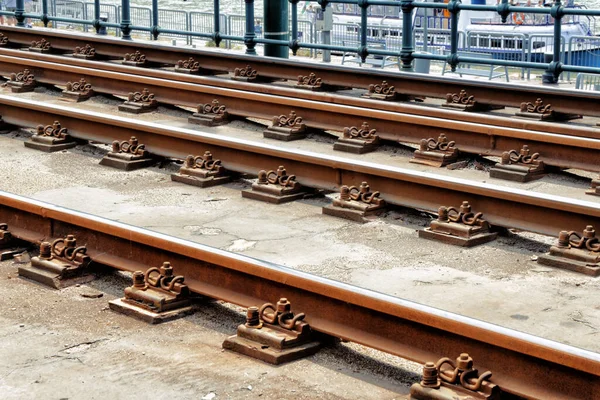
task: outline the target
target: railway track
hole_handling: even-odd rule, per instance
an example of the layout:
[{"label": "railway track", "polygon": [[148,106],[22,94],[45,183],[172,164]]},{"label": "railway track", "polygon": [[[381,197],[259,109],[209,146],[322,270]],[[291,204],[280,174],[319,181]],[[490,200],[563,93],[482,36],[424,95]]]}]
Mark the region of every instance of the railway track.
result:
[{"label": "railway track", "polygon": [[304,186],[329,190],[339,189],[343,185],[356,185],[365,180],[389,203],[435,213],[442,204],[458,204],[468,200],[493,225],[513,228],[555,236],[562,230],[581,230],[586,224],[600,226],[600,204],[591,202],[487,184],[357,160],[289,149],[182,128],[172,127],[115,116],[7,96],[0,94],[0,114],[5,122],[23,127],[33,128],[42,123],[49,124],[58,119],[74,138],[104,143],[125,140],[134,135],[152,153],[160,156],[184,159],[189,154],[203,154],[207,150],[222,160],[224,168],[233,171],[254,175],[260,170],[274,168],[279,165],[285,165],[288,171],[296,175],[298,181]]},{"label": "railway track", "polygon": [[[501,156],[502,152],[521,148],[525,144],[542,155],[545,164],[565,168],[573,168],[600,172],[600,142],[597,128],[592,127],[513,120],[502,125],[506,118],[395,104],[324,93],[311,93],[279,87],[270,87],[181,74],[166,71],[127,67],[119,65],[76,60],[65,57],[35,54],[14,50],[0,49],[0,74],[7,76],[29,68],[39,83],[64,86],[69,82],[77,82],[83,78],[98,93],[126,96],[146,88],[163,104],[194,107],[216,101],[225,106],[229,115],[270,120],[279,115],[287,115],[292,111],[303,118],[303,122],[312,129],[341,131],[350,126],[360,126],[364,121],[374,128],[382,139],[402,143],[419,143],[423,138],[437,137],[441,131],[456,143],[461,152],[476,154]],[[461,116],[470,121],[460,121]]]},{"label": "railway track", "polygon": [[367,89],[371,84],[379,84],[384,80],[395,87],[398,92],[406,95],[445,98],[447,93],[459,93],[462,89],[474,96],[479,103],[515,107],[519,108],[522,102],[532,102],[541,97],[546,104],[552,104],[556,111],[591,116],[600,116],[600,111],[597,106],[600,95],[594,93],[554,88],[487,82],[466,81],[462,79],[453,79],[397,72],[378,71],[327,65],[291,60],[281,60],[195,49],[190,49],[145,42],[126,41],[114,38],[85,34],[67,33],[49,29],[31,29],[12,27],[1,27],[0,32],[8,38],[7,46],[22,47],[45,38],[56,52],[71,52],[77,47],[91,45],[98,56],[122,59],[126,53],[142,52],[148,61],[152,63],[174,65],[180,60],[192,57],[206,70],[232,72],[237,68],[243,68],[249,65],[263,78],[297,80],[298,76],[308,76],[311,72],[321,79],[324,84],[335,86]]},{"label": "railway track", "polygon": [[144,270],[159,260],[170,260],[177,275],[183,275],[190,290],[201,295],[246,307],[264,303],[283,296],[292,300],[296,309],[304,311],[312,328],[322,333],[354,342],[421,363],[450,355],[467,352],[477,360],[477,366],[493,371],[493,381],[505,392],[532,399],[593,399],[600,393],[600,356],[594,353],[382,294],[344,284],[250,258],[78,212],[0,191],[0,220],[7,223],[14,237],[38,245],[43,241],[72,234],[88,247],[87,253],[94,262],[124,271]]}]

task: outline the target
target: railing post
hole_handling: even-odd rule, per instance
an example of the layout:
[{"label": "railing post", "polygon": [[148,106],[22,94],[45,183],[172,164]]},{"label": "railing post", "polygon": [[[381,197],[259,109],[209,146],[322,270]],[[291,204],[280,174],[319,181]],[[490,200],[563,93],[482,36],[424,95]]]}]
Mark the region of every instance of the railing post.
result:
[{"label": "railing post", "polygon": [[159,33],[159,17],[158,0],[152,0],[152,21],[151,34],[154,40],[157,40]]},{"label": "railing post", "polygon": [[219,0],[214,0],[214,27],[213,40],[215,44],[216,47],[220,47],[221,39],[222,41],[220,34],[220,7]]},{"label": "railing post", "polygon": [[122,0],[121,19],[120,30],[121,28],[122,38],[124,40],[131,40],[131,19],[130,0]]},{"label": "railing post", "polygon": [[[263,34],[265,39],[280,40],[287,40],[289,31],[288,14],[288,1],[284,0],[263,0],[264,22]],[[283,46],[275,44],[267,44],[264,45],[264,55],[267,56],[282,58],[289,58],[289,53],[288,46]]]},{"label": "railing post", "polygon": [[412,24],[413,16],[413,8],[414,10],[413,0],[401,0],[400,5],[403,14],[402,31],[402,46],[400,54],[400,58],[402,62],[402,70],[410,72],[413,71],[413,54],[414,50],[413,41],[413,28]]},{"label": "railing post", "polygon": [[368,0],[358,0],[358,5],[360,8],[361,15],[360,32],[360,45],[357,53],[363,62],[365,61],[368,55],[367,41],[368,31]]},{"label": "railing post", "polygon": [[15,18],[17,22],[16,26],[21,27],[25,27],[25,22],[24,24],[25,19],[24,15],[23,15],[25,11],[24,8],[24,0],[16,0]]},{"label": "railing post", "polygon": [[549,84],[557,84],[562,71],[561,52],[561,39],[562,35],[561,30],[561,22],[564,15],[560,0],[554,0],[550,15],[554,18],[554,41],[553,58],[548,68],[544,73],[542,77],[542,82]]},{"label": "railing post", "polygon": [[249,55],[257,55],[255,48],[256,44],[254,40],[255,38],[254,15],[254,0],[245,0],[245,5],[246,31],[244,35],[244,42],[246,46],[246,50],[245,53]]},{"label": "railing post", "polygon": [[41,20],[43,23],[45,28],[46,27],[47,27],[49,22],[48,15],[48,0],[42,0],[42,15]]},{"label": "railing post", "polygon": [[298,49],[299,49],[298,38],[298,13],[297,6],[299,0],[289,0],[292,8],[291,12],[292,26],[292,36],[290,41],[289,46],[292,52],[295,57]]},{"label": "railing post", "polygon": [[100,0],[94,0],[94,17],[93,26],[96,32],[96,34],[100,34],[101,27],[100,22]]},{"label": "railing post", "polygon": [[451,68],[451,72],[455,72],[458,62],[458,25],[459,15],[460,11],[459,6],[461,4],[460,0],[451,0],[448,4],[448,11],[451,13],[450,28],[451,51],[447,61]]}]

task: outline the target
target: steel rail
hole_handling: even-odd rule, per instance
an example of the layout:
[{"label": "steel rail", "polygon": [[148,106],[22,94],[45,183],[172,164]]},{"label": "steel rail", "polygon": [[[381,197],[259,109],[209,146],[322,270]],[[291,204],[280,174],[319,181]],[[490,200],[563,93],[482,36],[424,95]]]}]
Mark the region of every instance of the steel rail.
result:
[{"label": "steel rail", "polygon": [[38,244],[42,241],[74,234],[80,244],[85,244],[93,261],[124,271],[144,270],[163,261],[171,261],[177,275],[183,275],[192,292],[246,307],[274,301],[281,297],[290,298],[295,310],[306,313],[306,320],[315,330],[421,363],[467,352],[475,359],[477,369],[493,371],[492,381],[507,392],[531,399],[591,399],[600,397],[600,355],[592,352],[390,296],[195,243],[0,191],[0,221],[6,223],[14,237]]},{"label": "steel rail", "polygon": [[243,173],[255,174],[262,169],[272,169],[284,164],[289,172],[296,175],[299,182],[305,186],[336,191],[341,185],[355,185],[367,180],[373,189],[381,192],[381,196],[390,203],[435,213],[441,205],[460,205],[462,201],[469,201],[476,212],[483,212],[485,218],[493,225],[515,228],[555,236],[562,230],[578,231],[588,224],[600,226],[600,203],[537,193],[525,190],[499,186],[368,162],[292,149],[287,149],[241,139],[223,137],[218,135],[115,116],[0,95],[0,114],[5,122],[23,127],[34,127],[40,124],[50,124],[56,119],[76,138],[106,143],[135,136],[154,154],[183,159],[189,154],[202,154],[207,150],[223,161],[224,168]]},{"label": "steel rail", "polygon": [[96,92],[126,96],[130,93],[147,88],[155,95],[158,101],[167,104],[193,107],[216,100],[227,107],[228,113],[235,116],[259,118],[270,120],[275,116],[295,111],[307,126],[318,129],[342,131],[346,126],[359,126],[365,121],[375,128],[382,139],[416,144],[425,138],[436,137],[442,132],[455,141],[461,151],[468,153],[500,156],[503,151],[518,150],[525,144],[541,154],[545,164],[566,168],[600,171],[600,139],[565,135],[498,126],[492,126],[469,122],[369,109],[367,100],[355,99],[357,106],[349,106],[321,101],[307,100],[198,84],[192,81],[188,82],[169,80],[175,74],[163,71],[160,75],[167,78],[157,78],[62,64],[38,60],[0,55],[0,75],[7,75],[29,68],[39,82],[56,85],[66,85],[68,80],[77,81],[82,77],[91,84]]},{"label": "steel rail", "polygon": [[398,92],[409,95],[439,98],[445,98],[447,93],[457,93],[464,89],[481,103],[514,107],[520,107],[521,103],[542,98],[546,104],[552,104],[555,111],[593,116],[600,116],[600,108],[596,107],[600,99],[600,94],[573,90],[510,83],[467,81],[467,80],[410,73],[385,71],[319,64],[295,60],[284,60],[265,57],[258,57],[214,51],[184,48],[146,42],[126,41],[115,38],[76,33],[68,33],[47,29],[31,29],[2,26],[0,32],[8,37],[9,45],[18,46],[30,45],[32,41],[46,38],[55,50],[72,52],[75,47],[90,44],[95,48],[97,54],[108,57],[121,58],[126,54],[138,50],[145,54],[147,60],[156,63],[175,65],[179,60],[194,57],[205,69],[228,72],[250,65],[262,77],[296,80],[298,76],[306,76],[313,72],[326,84],[345,87],[362,88],[366,89],[370,84],[377,84],[384,80],[396,87]]},{"label": "steel rail", "polygon": [[[264,83],[249,83],[236,81],[221,77],[206,76],[180,73],[174,73],[161,69],[128,66],[113,62],[77,59],[67,54],[62,56],[32,52],[24,52],[19,50],[0,47],[0,56],[16,57],[22,59],[94,69],[106,71],[136,75],[230,89],[289,97],[371,109],[451,120],[456,120],[493,126],[497,126],[565,135],[600,139],[600,129],[595,126],[588,126],[580,124],[567,123],[545,122],[520,118],[514,118],[510,115],[494,115],[484,112],[467,112],[412,103],[395,101],[383,101],[353,96],[335,92],[317,92]],[[22,61],[24,66],[35,67],[43,64]]]}]

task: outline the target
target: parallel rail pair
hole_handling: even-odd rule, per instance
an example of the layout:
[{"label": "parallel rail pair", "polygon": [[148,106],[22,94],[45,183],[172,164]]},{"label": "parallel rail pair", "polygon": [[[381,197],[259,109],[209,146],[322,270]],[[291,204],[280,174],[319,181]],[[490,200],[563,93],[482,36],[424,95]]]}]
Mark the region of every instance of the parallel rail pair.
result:
[{"label": "parallel rail pair", "polygon": [[527,398],[544,400],[591,399],[600,397],[600,355],[587,351],[419,304],[308,274],[254,259],[67,209],[0,191],[0,221],[7,223],[13,236],[38,245],[45,240],[75,234],[79,243],[85,243],[92,261],[125,271],[143,270],[161,261],[170,261],[177,275],[183,275],[192,292],[246,307],[258,305],[283,297],[290,299],[296,310],[304,312],[312,329],[421,363],[467,352],[476,360],[477,367],[493,371],[492,380],[506,392]]},{"label": "parallel rail pair", "polygon": [[600,203],[544,194],[401,168],[359,160],[290,149],[207,133],[196,130],[173,127],[111,115],[0,95],[0,115],[5,122],[19,126],[32,128],[40,124],[49,124],[58,119],[74,138],[111,144],[115,139],[121,141],[135,135],[151,154],[182,159],[191,154],[199,155],[209,151],[223,162],[223,166],[228,170],[255,175],[262,169],[272,169],[284,164],[287,170],[296,175],[298,182],[305,186],[329,190],[339,189],[343,185],[356,185],[365,180],[389,203],[435,213],[441,205],[458,205],[466,200],[493,225],[513,228],[555,236],[562,230],[579,231],[587,225],[600,226]]},{"label": "parallel rail pair", "polygon": [[296,80],[298,76],[306,76],[313,72],[326,84],[336,86],[368,89],[370,84],[379,83],[384,80],[396,87],[398,92],[406,95],[445,98],[447,93],[457,93],[464,89],[476,98],[478,102],[485,104],[519,107],[522,102],[531,101],[541,98],[547,103],[551,103],[556,111],[564,113],[581,114],[587,116],[600,116],[600,110],[597,106],[600,94],[549,87],[473,81],[391,71],[378,71],[298,61],[256,57],[222,52],[176,47],[146,42],[125,41],[114,38],[102,37],[86,34],[68,33],[45,29],[27,29],[15,27],[0,27],[0,32],[8,37],[8,45],[28,46],[33,42],[44,38],[49,41],[54,49],[62,51],[71,51],[78,46],[92,45],[99,56],[121,58],[126,54],[140,50],[150,62],[174,65],[180,60],[192,57],[199,61],[203,69],[227,72],[250,65],[261,77],[268,78]]},{"label": "parallel rail pair", "polygon": [[0,74],[5,76],[19,72],[26,68],[33,72],[37,82],[65,86],[68,81],[76,82],[83,78],[90,84],[96,93],[122,95],[148,88],[160,103],[193,107],[202,104],[209,104],[214,100],[227,107],[228,113],[233,116],[260,118],[270,120],[275,116],[288,114],[294,110],[310,128],[343,131],[344,127],[358,126],[367,121],[382,139],[404,143],[419,143],[423,138],[436,137],[442,132],[455,141],[462,152],[498,156],[505,151],[518,150],[525,144],[541,155],[546,164],[566,168],[600,171],[600,128],[524,121],[493,116],[443,110],[398,103],[391,103],[325,93],[315,93],[282,87],[261,85],[177,73],[161,70],[137,68],[108,63],[102,63],[42,54],[35,54],[16,50],[0,49]]}]

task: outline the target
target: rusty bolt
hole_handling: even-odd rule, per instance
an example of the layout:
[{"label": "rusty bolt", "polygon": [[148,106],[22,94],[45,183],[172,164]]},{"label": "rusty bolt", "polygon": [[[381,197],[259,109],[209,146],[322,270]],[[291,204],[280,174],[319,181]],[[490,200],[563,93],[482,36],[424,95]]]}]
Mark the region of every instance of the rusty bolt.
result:
[{"label": "rusty bolt", "polygon": [[290,312],[291,310],[291,303],[286,299],[288,298],[281,298],[277,303],[276,311],[279,313]]},{"label": "rusty bolt", "polygon": [[203,156],[204,160],[209,161],[213,159],[212,153],[209,151],[205,151],[204,155]]},{"label": "rusty bolt", "polygon": [[457,368],[462,371],[471,370],[473,367],[473,360],[469,355],[468,353],[463,353],[457,358],[456,362]]},{"label": "rusty bolt", "polygon": [[460,212],[464,214],[472,212],[471,211],[471,206],[468,201],[463,201],[462,205],[460,207]]},{"label": "rusty bolt", "polygon": [[340,188],[340,200],[346,201],[350,201],[350,191],[348,186],[344,185]]},{"label": "rusty bolt", "polygon": [[360,188],[359,188],[361,193],[369,193],[370,191],[370,187],[367,182],[364,182],[364,181],[360,184]]},{"label": "rusty bolt", "polygon": [[247,314],[246,321],[245,325],[248,327],[260,327],[261,323],[260,324],[259,311],[258,307],[252,306],[247,309]]},{"label": "rusty bolt", "polygon": [[161,275],[166,276],[172,276],[173,274],[173,269],[170,263],[171,262],[163,262],[162,266],[160,267],[160,271]]},{"label": "rusty bolt", "polygon": [[258,179],[257,183],[260,184],[268,184],[267,176],[267,172],[265,170],[261,170],[258,174]]},{"label": "rusty bolt", "polygon": [[134,136],[132,136],[129,140],[129,144],[133,146],[136,146],[138,143],[138,139]]},{"label": "rusty bolt", "polygon": [[438,143],[447,143],[448,141],[446,135],[442,133],[441,132],[438,139]]},{"label": "rusty bolt", "polygon": [[40,248],[40,258],[46,259],[50,259],[52,255],[52,247],[51,243],[45,241],[41,243]]},{"label": "rusty bolt", "polygon": [[37,135],[43,135],[44,130],[44,126],[42,125],[38,125],[36,129],[37,131]]},{"label": "rusty bolt", "polygon": [[501,160],[501,164],[506,165],[510,164],[510,153],[508,152],[503,152],[502,155]]},{"label": "rusty bolt", "polygon": [[427,362],[423,368],[423,376],[421,382],[420,381],[421,386],[429,388],[433,388],[437,389],[441,386],[440,381],[438,378],[438,370],[433,362]]},{"label": "rusty bolt", "polygon": [[112,142],[112,150],[110,150],[114,153],[119,153],[120,149],[120,143],[116,140]]},{"label": "rusty bolt", "polygon": [[569,232],[565,231],[560,231],[558,241],[558,247],[562,248],[566,248],[569,247],[569,239],[570,237]]},{"label": "rusty bolt", "polygon": [[67,236],[64,242],[65,247],[76,247],[76,239],[74,235],[67,235]]},{"label": "rusty bolt", "polygon": [[284,176],[286,175],[286,171],[284,166],[279,166],[277,170],[277,176],[282,177],[280,176]]},{"label": "rusty bolt", "polygon": [[144,288],[145,286],[145,277],[143,272],[141,271],[135,271],[133,274],[133,286],[136,288]]},{"label": "rusty bolt", "polygon": [[185,160],[185,164],[184,164],[186,168],[193,168],[194,166],[194,156],[192,155],[188,155]]},{"label": "rusty bolt", "polygon": [[584,238],[590,239],[595,237],[595,231],[593,227],[594,226],[589,225],[584,229],[583,234]]},{"label": "rusty bolt", "polygon": [[530,151],[527,145],[523,145],[522,149],[520,151],[520,155],[525,156],[526,156],[530,154]]},{"label": "rusty bolt", "polygon": [[427,139],[423,139],[420,141],[420,145],[419,150],[422,151],[427,151],[428,149],[428,141]]},{"label": "rusty bolt", "polygon": [[442,222],[448,222],[448,211],[447,207],[443,206],[441,206],[438,210],[438,220]]}]

